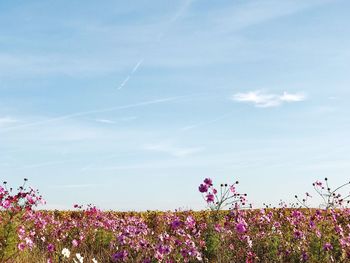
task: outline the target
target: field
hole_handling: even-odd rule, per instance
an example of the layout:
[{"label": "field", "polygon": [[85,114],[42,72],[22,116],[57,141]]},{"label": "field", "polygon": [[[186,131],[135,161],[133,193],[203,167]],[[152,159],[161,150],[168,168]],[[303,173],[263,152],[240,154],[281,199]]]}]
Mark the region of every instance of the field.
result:
[{"label": "field", "polygon": [[[329,207],[322,209],[281,206],[277,208],[254,209],[246,208],[246,195],[236,192],[236,183],[230,186],[221,185],[219,192],[214,188],[211,179],[206,179],[198,188],[211,209],[204,211],[189,211],[161,212],[157,211],[139,212],[126,212],[102,211],[94,206],[83,207],[76,205],[74,211],[42,211],[31,209],[42,201],[42,197],[33,189],[27,190],[21,186],[15,194],[4,186],[0,188],[1,207],[0,262],[215,262],[350,262],[350,209]],[[229,204],[231,209],[223,210],[224,204]],[[320,182],[315,189],[323,189]],[[307,200],[302,201],[305,205]]]}]

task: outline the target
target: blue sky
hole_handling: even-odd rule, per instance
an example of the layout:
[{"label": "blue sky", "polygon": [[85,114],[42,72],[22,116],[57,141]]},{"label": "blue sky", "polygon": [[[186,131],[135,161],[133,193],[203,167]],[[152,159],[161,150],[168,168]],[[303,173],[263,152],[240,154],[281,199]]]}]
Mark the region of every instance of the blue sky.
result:
[{"label": "blue sky", "polygon": [[0,177],[15,186],[26,176],[32,185],[39,189],[47,201],[47,208],[71,208],[73,203],[93,203],[104,209],[133,210],[191,208],[199,209],[205,207],[197,188],[204,177],[211,177],[216,183],[240,181],[240,190],[248,193],[250,201],[258,207],[264,202],[277,204],[280,199],[292,200],[294,195],[310,191],[312,182],[327,175],[335,185],[349,180],[350,164],[350,115],[349,96],[350,36],[349,1],[308,1],[224,1],[195,0],[169,1],[62,1],[0,1]]}]

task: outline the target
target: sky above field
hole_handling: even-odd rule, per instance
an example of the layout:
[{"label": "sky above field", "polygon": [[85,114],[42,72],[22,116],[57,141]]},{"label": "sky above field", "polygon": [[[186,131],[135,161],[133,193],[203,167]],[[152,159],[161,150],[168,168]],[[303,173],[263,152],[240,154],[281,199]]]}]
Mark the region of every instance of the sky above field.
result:
[{"label": "sky above field", "polygon": [[258,206],[264,202],[276,204],[282,199],[288,201],[295,195],[312,190],[311,183],[317,179],[328,176],[332,185],[348,181],[350,177],[350,36],[349,1],[301,0],[231,1],[219,0],[143,1],[14,1],[0,1],[0,179],[16,187],[26,176],[30,185],[40,190],[47,202],[47,208],[67,209],[76,203],[83,204],[92,203],[102,208],[126,210],[206,208],[197,187],[205,177],[211,177],[215,183],[240,181],[239,190],[248,194],[249,200]]}]

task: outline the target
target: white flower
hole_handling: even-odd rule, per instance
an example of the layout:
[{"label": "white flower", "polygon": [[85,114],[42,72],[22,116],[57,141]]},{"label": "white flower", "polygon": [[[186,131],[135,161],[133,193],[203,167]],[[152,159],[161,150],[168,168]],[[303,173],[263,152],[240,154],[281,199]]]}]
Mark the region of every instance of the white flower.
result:
[{"label": "white flower", "polygon": [[66,248],[65,247],[62,251],[62,255],[67,258],[71,257],[70,256],[70,251]]},{"label": "white flower", "polygon": [[[79,263],[83,263],[83,257],[79,254],[81,253],[76,253],[76,258],[78,259]],[[74,262],[78,262],[74,259],[73,258]]]},{"label": "white flower", "polygon": [[93,263],[98,263],[98,262],[94,257],[92,260]]},{"label": "white flower", "polygon": [[248,238],[247,242],[249,247],[252,248],[253,244],[252,240]]}]

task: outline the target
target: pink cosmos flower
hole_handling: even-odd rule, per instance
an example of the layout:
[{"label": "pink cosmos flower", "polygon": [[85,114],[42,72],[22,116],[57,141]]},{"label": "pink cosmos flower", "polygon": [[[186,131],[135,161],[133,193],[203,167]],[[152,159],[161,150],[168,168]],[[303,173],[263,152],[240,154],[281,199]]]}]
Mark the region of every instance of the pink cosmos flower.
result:
[{"label": "pink cosmos flower", "polygon": [[236,226],[236,231],[241,234],[246,232],[247,231],[246,227],[246,223],[244,222],[239,222]]},{"label": "pink cosmos flower", "polygon": [[299,239],[303,237],[303,233],[301,231],[297,230],[295,230],[294,233],[294,237],[297,239]]},{"label": "pink cosmos flower", "polygon": [[73,247],[77,247],[78,246],[78,242],[75,238],[73,241],[72,239],[72,243]]},{"label": "pink cosmos flower", "polygon": [[25,240],[27,247],[28,245],[31,249],[33,247],[33,243],[32,239],[31,239],[28,237],[27,237],[23,240]]},{"label": "pink cosmos flower", "polygon": [[2,206],[6,209],[7,209],[11,206],[11,202],[8,200],[6,200],[2,202]]},{"label": "pink cosmos flower", "polygon": [[196,223],[196,222],[192,216],[188,216],[186,219],[186,227],[190,228],[194,228]]},{"label": "pink cosmos flower", "polygon": [[126,260],[128,256],[128,252],[125,250],[121,250],[123,251],[118,252],[113,255],[113,259],[116,261],[120,261],[119,260],[125,261]]},{"label": "pink cosmos flower", "polygon": [[204,183],[209,186],[212,186],[213,185],[212,181],[213,180],[209,178],[205,178]]},{"label": "pink cosmos flower", "polygon": [[54,250],[54,245],[50,243],[49,243],[47,247],[48,252],[53,252]]},{"label": "pink cosmos flower", "polygon": [[175,219],[171,224],[172,228],[175,229],[179,228],[181,225],[181,221],[179,219]]},{"label": "pink cosmos flower", "polygon": [[329,251],[333,249],[333,246],[329,243],[325,243],[323,247],[323,248],[325,251]]},{"label": "pink cosmos flower", "polygon": [[199,191],[202,193],[204,193],[208,191],[208,185],[204,184],[201,184],[199,187]]},{"label": "pink cosmos flower", "polygon": [[20,251],[23,251],[25,248],[25,244],[22,242],[17,245],[19,246],[17,246]]},{"label": "pink cosmos flower", "polygon": [[206,200],[209,204],[210,203],[214,202],[214,195],[210,193],[209,192],[206,196]]},{"label": "pink cosmos flower", "polygon": [[303,251],[302,256],[303,261],[305,261],[306,262],[309,258],[306,252],[304,252]]}]

